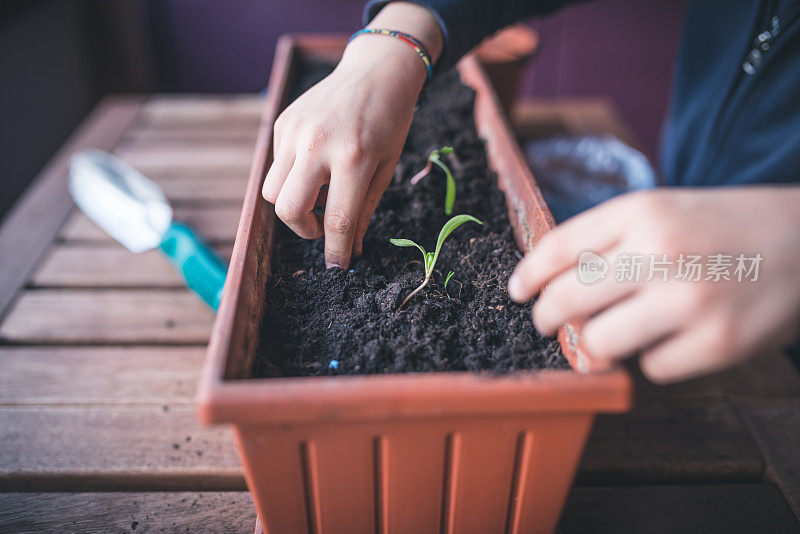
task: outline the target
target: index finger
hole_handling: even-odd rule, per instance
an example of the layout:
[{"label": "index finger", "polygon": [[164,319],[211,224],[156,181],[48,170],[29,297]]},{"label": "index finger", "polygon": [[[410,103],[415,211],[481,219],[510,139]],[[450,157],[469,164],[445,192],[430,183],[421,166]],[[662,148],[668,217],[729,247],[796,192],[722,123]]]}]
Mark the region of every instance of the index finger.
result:
[{"label": "index finger", "polygon": [[508,290],[511,298],[518,302],[524,302],[530,299],[542,289],[550,280],[577,264],[581,252],[585,251],[602,252],[617,243],[621,239],[622,222],[624,218],[619,215],[624,209],[620,202],[612,200],[573,217],[555,228],[543,237],[531,252],[520,261],[509,280]]},{"label": "index finger", "polygon": [[339,267],[343,269],[349,265],[353,248],[356,229],[369,182],[373,173],[362,168],[348,171],[332,170],[324,216],[325,249],[326,267]]}]

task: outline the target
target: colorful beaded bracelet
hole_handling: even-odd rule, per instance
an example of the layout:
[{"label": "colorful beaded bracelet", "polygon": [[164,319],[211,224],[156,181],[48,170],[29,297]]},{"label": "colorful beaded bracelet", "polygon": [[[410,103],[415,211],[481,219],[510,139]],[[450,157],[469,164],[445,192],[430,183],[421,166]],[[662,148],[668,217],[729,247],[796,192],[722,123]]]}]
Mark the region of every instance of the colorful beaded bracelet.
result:
[{"label": "colorful beaded bracelet", "polygon": [[355,32],[350,38],[348,42],[361,35],[367,34],[380,35],[385,35],[397,38],[409,45],[415,50],[425,64],[428,83],[432,77],[432,62],[431,57],[427,49],[423,43],[411,35],[401,32],[393,30],[370,28],[365,28]]}]

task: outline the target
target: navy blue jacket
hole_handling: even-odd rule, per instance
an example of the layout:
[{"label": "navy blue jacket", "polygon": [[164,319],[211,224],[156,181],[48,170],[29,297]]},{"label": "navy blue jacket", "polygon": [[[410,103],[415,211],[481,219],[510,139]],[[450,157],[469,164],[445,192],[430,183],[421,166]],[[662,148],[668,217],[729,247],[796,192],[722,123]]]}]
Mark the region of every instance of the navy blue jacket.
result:
[{"label": "navy blue jacket", "polygon": [[[761,183],[791,183],[800,181],[800,0],[694,0],[687,8],[670,110],[663,136],[661,170],[666,185],[692,186]],[[445,47],[437,69],[447,68],[484,38],[507,25],[532,16],[549,12],[572,2],[552,0],[413,0],[436,14],[444,34]],[[365,7],[365,21],[370,20],[388,1],[373,0]]]}]

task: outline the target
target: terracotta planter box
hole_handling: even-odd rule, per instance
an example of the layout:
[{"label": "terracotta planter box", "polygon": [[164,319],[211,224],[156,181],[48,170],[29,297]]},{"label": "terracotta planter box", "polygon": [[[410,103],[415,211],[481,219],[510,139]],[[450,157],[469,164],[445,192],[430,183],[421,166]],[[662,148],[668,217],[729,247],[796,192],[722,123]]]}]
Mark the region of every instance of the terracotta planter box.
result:
[{"label": "terracotta planter box", "polygon": [[[520,372],[500,377],[464,372],[393,375],[248,379],[257,347],[273,235],[274,211],[260,196],[261,181],[271,160],[272,123],[285,105],[288,86],[301,57],[337,60],[345,44],[342,36],[282,37],[278,47],[238,233],[223,298],[211,338],[199,394],[200,419],[206,424],[231,423],[248,484],[265,531],[271,534],[289,533],[444,532],[450,533],[551,532],[555,527],[596,412],[624,411],[630,404],[630,381],[621,369],[588,375],[566,370]],[[554,222],[516,143],[483,70],[474,57],[466,57],[458,67],[463,82],[476,90],[475,119],[500,188],[504,191],[519,247],[530,249]],[[559,341],[573,368],[581,356],[576,334],[562,329]]]}]

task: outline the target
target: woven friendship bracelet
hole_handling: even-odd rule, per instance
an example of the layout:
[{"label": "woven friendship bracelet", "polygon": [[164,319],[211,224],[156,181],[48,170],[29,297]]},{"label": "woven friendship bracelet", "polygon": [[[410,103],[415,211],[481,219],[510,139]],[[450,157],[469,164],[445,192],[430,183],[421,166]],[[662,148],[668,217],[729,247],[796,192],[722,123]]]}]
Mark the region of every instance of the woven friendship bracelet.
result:
[{"label": "woven friendship bracelet", "polygon": [[426,68],[428,83],[432,77],[432,59],[427,49],[423,43],[411,35],[401,32],[393,30],[370,28],[365,28],[355,32],[350,38],[348,42],[362,35],[368,34],[377,35],[385,35],[397,38],[410,46],[415,50],[422,60]]}]

